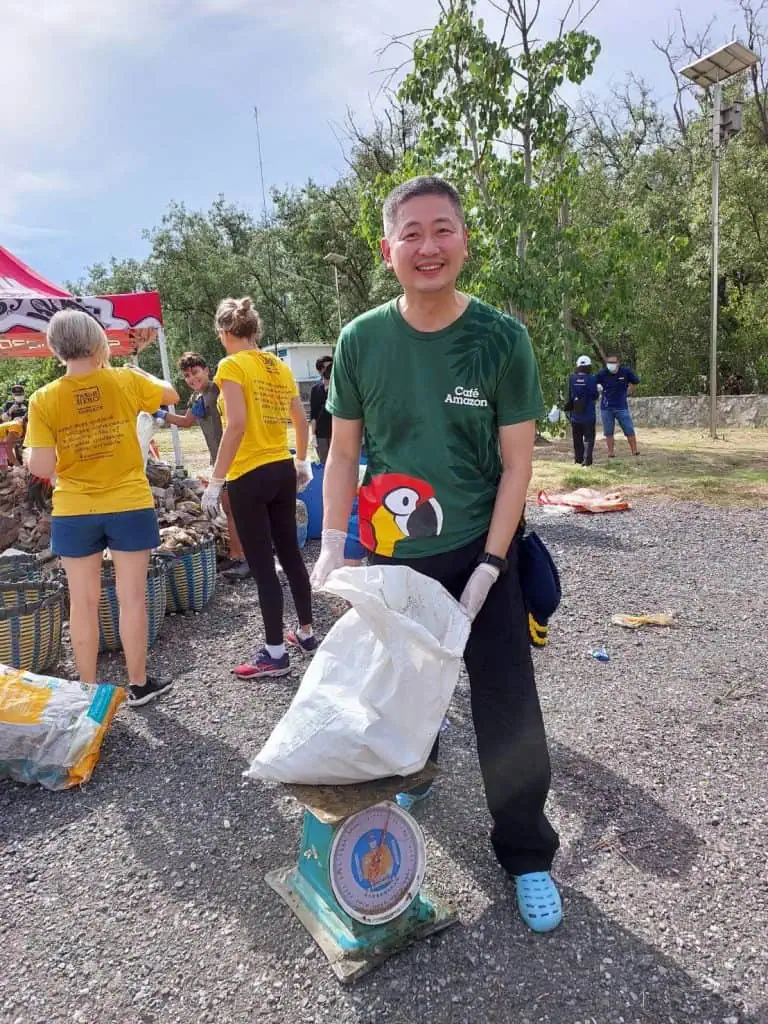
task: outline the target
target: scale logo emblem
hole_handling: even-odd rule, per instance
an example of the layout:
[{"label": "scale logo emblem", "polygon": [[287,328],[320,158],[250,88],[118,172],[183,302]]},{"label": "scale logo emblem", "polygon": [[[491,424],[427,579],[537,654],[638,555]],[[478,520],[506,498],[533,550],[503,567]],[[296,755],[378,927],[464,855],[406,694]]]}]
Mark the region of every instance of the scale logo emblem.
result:
[{"label": "scale logo emblem", "polygon": [[381,892],[391,884],[396,883],[401,870],[401,858],[399,845],[394,837],[388,830],[385,834],[381,829],[372,829],[359,839],[352,850],[352,873],[355,881],[361,889],[366,889],[375,892]]},{"label": "scale logo emblem", "polygon": [[418,895],[424,878],[426,859],[424,838],[418,823],[406,812],[393,803],[387,801],[369,807],[345,820],[335,834],[330,857],[330,874],[333,893],[342,909],[353,919],[365,924],[383,924],[402,914]]}]

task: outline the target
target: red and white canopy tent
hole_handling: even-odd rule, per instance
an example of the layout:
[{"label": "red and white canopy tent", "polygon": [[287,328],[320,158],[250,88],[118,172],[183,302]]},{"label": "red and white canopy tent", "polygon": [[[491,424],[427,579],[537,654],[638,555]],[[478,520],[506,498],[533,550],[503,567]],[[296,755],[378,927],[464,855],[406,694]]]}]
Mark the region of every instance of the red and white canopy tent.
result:
[{"label": "red and white canopy tent", "polygon": [[[76,297],[48,281],[0,245],[0,358],[44,358],[50,355],[45,334],[48,322],[57,311],[64,309],[78,309],[88,313],[100,322],[106,333],[112,355],[134,356],[153,341],[158,341],[164,377],[170,381],[170,369],[163,326],[160,298],[158,292],[86,297]],[[177,468],[183,464],[178,429],[174,426],[172,432],[175,462]]]}]

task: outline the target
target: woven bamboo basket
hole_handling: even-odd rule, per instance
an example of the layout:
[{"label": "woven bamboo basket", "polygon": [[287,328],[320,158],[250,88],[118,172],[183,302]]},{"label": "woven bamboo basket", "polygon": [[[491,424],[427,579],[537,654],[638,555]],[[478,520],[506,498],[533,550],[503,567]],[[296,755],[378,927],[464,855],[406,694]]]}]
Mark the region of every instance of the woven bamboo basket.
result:
[{"label": "woven bamboo basket", "polygon": [[193,611],[201,611],[213,596],[216,586],[216,538],[211,536],[177,554],[167,554],[163,556],[166,565],[167,581],[167,613],[175,613]]},{"label": "woven bamboo basket", "polygon": [[5,555],[0,558],[0,583],[11,582],[29,582],[40,583],[43,577],[41,565],[33,554],[22,552],[12,555]]},{"label": "woven bamboo basket", "polygon": [[65,592],[59,582],[0,582],[0,663],[16,668],[38,673],[47,671],[55,666],[59,660],[61,649],[62,623],[64,619]]},{"label": "woven bamboo basket", "polygon": [[[119,633],[119,613],[114,566],[111,562],[105,561],[102,566],[101,589],[99,608],[99,650],[103,652],[121,650],[121,643]],[[148,616],[148,646],[153,647],[161,628],[166,610],[166,570],[163,561],[158,558],[152,558],[147,574],[146,601]]]}]

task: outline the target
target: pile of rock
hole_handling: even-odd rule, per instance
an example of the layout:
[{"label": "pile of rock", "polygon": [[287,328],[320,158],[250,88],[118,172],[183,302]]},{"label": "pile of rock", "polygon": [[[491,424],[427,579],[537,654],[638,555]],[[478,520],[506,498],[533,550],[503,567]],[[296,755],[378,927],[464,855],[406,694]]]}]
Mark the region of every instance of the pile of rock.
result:
[{"label": "pile of rock", "polygon": [[13,466],[0,473],[0,551],[12,546],[24,551],[35,552],[47,549],[50,539],[50,487],[28,473],[25,467]]},{"label": "pile of rock", "polygon": [[[147,472],[156,506],[164,550],[178,551],[181,547],[197,544],[201,539],[215,535],[217,542],[217,552],[226,558],[228,548],[228,534],[225,516],[221,515],[212,522],[202,510],[200,501],[205,486],[193,477],[174,478],[172,471],[166,464],[148,460]],[[0,473],[0,551],[12,546],[28,552],[39,552],[49,547],[50,539],[51,487],[29,474],[25,467],[11,467]]]},{"label": "pile of rock", "polygon": [[174,552],[196,544],[213,534],[216,538],[218,555],[227,558],[229,537],[225,518],[222,513],[213,521],[202,511],[201,498],[206,486],[193,477],[174,477],[168,465],[149,459],[147,466],[147,474],[155,500],[162,539],[161,549]]}]

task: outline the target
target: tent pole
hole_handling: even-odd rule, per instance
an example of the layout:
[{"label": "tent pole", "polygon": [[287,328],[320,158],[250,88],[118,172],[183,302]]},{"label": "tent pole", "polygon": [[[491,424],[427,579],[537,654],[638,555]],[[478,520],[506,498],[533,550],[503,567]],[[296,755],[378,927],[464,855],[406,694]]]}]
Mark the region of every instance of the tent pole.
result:
[{"label": "tent pole", "polygon": [[[158,330],[158,341],[164,378],[168,383],[172,383],[164,329],[161,326]],[[179,431],[177,425],[171,425],[171,430],[174,454],[175,469],[183,469],[183,461]],[[169,408],[171,413],[175,413],[175,406],[170,404]]]}]

